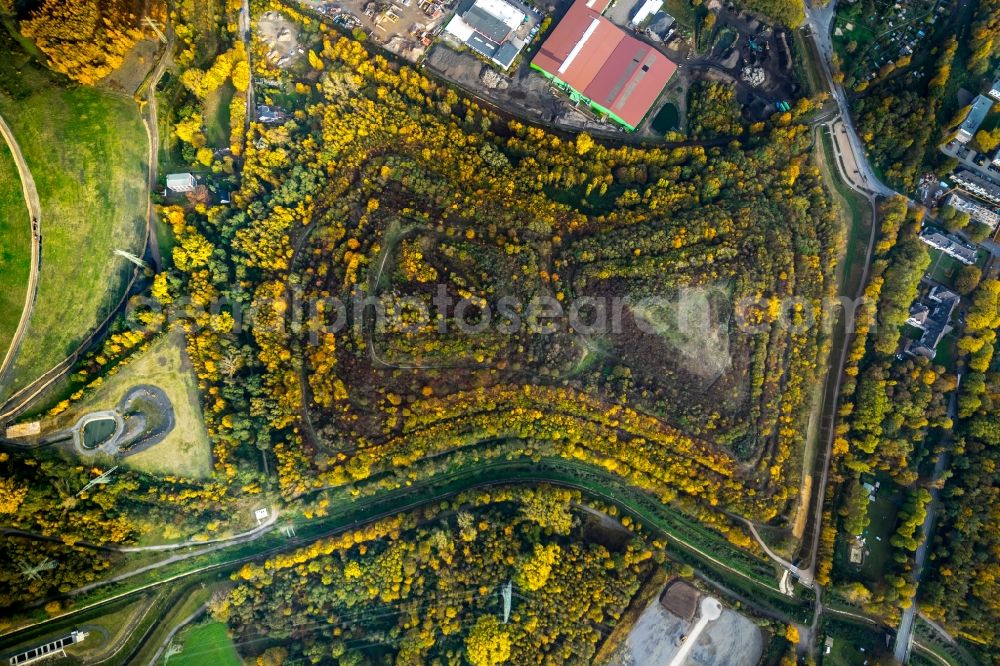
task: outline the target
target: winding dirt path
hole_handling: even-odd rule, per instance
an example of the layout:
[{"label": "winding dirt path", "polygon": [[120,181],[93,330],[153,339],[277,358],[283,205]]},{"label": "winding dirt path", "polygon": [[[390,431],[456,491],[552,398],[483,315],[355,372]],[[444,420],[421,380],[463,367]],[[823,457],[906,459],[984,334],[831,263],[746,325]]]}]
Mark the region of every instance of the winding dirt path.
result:
[{"label": "winding dirt path", "polygon": [[40,231],[41,209],[37,191],[32,175],[12,131],[2,117],[0,117],[0,131],[14,159],[20,177],[24,199],[29,213],[31,229],[31,263],[25,301],[17,328],[0,366],[0,384],[7,374],[19,348],[29,322],[37,292],[41,253],[41,236]]},{"label": "winding dirt path", "polygon": [[[137,268],[122,293],[122,297],[104,320],[95,327],[70,355],[7,398],[6,402],[0,403],[0,424],[15,417],[29,407],[34,400],[68,372],[79,357],[107,327],[124,305],[141,271]],[[147,174],[147,228],[143,248],[149,246],[157,270],[163,265],[154,229],[156,209],[151,200],[157,178],[158,136],[158,124],[155,91],[168,63],[173,42],[173,31],[168,25],[170,40],[160,57],[147,88],[148,107],[143,115],[144,124],[149,140],[149,162]],[[37,291],[37,276],[40,269],[33,251],[33,268],[32,273],[35,283],[29,291],[31,296],[19,328],[19,334],[23,335],[34,299],[33,291]],[[0,367],[0,384],[14,354],[8,350],[8,357]],[[0,117],[0,129],[10,145],[13,137]],[[20,170],[22,162],[19,151],[14,143],[11,147]],[[36,233],[34,239],[39,261],[41,249],[40,234]],[[34,193],[33,180],[30,187]],[[37,192],[34,199],[37,207]],[[18,344],[21,338],[15,337]],[[11,350],[17,345],[11,344]]]}]

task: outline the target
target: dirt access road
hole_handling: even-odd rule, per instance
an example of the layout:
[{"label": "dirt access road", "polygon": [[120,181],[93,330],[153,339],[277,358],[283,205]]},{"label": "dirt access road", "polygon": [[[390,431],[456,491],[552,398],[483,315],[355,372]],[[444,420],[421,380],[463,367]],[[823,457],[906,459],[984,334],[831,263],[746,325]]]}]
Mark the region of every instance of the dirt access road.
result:
[{"label": "dirt access road", "polygon": [[37,291],[41,251],[41,236],[40,232],[41,210],[37,190],[31,173],[11,129],[0,116],[0,130],[14,158],[21,182],[23,194],[28,211],[32,237],[31,244],[31,260],[28,284],[20,321],[0,366],[0,382],[1,384],[14,359],[28,325]]},{"label": "dirt access road", "polygon": [[[154,264],[158,268],[163,265],[155,232],[155,221],[156,209],[151,198],[157,180],[158,142],[156,88],[168,64],[173,42],[173,28],[168,26],[169,38],[150,79],[146,94],[147,104],[146,113],[143,117],[145,129],[149,140],[147,195],[147,227],[144,247],[150,248]],[[123,307],[136,280],[141,273],[137,268],[122,294],[122,298],[103,321],[94,328],[91,332],[70,355],[9,397],[6,403],[1,404],[0,424],[15,417],[29,407],[35,399],[70,370],[80,355],[107,326]],[[29,294],[15,340],[18,344],[27,325],[37,288],[41,247],[40,227],[34,238],[31,276],[33,282],[29,287]],[[20,170],[24,162],[7,125],[0,118],[0,129],[10,145]],[[14,353],[9,350],[0,369],[0,383],[13,359]],[[34,194],[34,214],[40,223],[40,211],[33,181],[30,188]],[[23,184],[26,168],[22,175]],[[11,350],[17,346],[12,343]]]}]

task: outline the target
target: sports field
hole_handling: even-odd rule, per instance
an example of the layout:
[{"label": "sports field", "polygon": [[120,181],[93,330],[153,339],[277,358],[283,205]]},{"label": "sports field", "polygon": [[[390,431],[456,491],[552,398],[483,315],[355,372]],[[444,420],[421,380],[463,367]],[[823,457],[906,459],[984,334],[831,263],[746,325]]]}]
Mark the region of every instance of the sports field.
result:
[{"label": "sports field", "polygon": [[[0,112],[12,128],[37,185],[41,202],[42,257],[38,293],[26,335],[9,379],[0,390],[0,400],[64,359],[109,312],[118,300],[131,272],[130,263],[112,254],[116,247],[141,254],[145,227],[148,142],[135,101],[93,89],[71,85],[45,69],[24,52],[6,30],[0,29]],[[11,262],[29,262],[30,244],[26,242],[10,245],[11,251],[23,254]]]},{"label": "sports field", "polygon": [[5,354],[18,324],[24,303],[30,265],[30,248],[31,238],[29,214],[24,201],[19,176],[14,162],[5,142],[0,139],[0,359]]},{"label": "sports field", "polygon": [[171,656],[167,662],[171,666],[196,666],[200,665],[223,666],[241,666],[242,662],[236,650],[224,624],[216,621],[205,625],[197,626],[185,633],[182,652]]},{"label": "sports field", "polygon": [[123,465],[154,474],[174,475],[186,478],[204,478],[210,475],[212,467],[211,450],[203,421],[196,379],[188,364],[181,330],[174,331],[158,339],[137,358],[106,379],[98,389],[86,396],[52,421],[43,423],[44,431],[69,427],[81,416],[89,412],[114,408],[131,387],[140,384],[150,384],[162,388],[169,398],[174,410],[175,426],[164,440],[141,452],[121,459]]}]

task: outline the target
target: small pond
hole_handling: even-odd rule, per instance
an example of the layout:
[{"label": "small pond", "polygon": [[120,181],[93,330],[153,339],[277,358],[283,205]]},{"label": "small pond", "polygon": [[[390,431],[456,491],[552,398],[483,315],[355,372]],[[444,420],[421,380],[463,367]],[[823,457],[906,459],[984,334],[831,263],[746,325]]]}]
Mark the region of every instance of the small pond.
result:
[{"label": "small pond", "polygon": [[678,130],[679,118],[679,111],[676,105],[667,102],[659,111],[653,119],[651,125],[653,130],[661,134],[665,134],[670,131],[674,131]]},{"label": "small pond", "polygon": [[110,418],[101,418],[89,421],[83,426],[82,433],[83,446],[88,449],[96,448],[108,440],[116,432],[116,423],[114,419]]}]

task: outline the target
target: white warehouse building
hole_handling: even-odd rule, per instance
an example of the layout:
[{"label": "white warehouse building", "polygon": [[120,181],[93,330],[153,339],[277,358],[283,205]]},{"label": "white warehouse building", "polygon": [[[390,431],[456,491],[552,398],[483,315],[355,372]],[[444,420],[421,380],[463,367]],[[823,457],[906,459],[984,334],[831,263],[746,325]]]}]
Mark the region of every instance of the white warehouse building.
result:
[{"label": "white warehouse building", "polygon": [[512,34],[527,20],[526,14],[519,8],[503,0],[463,0],[459,5],[455,14],[445,27],[446,32],[506,70],[527,43]]}]

